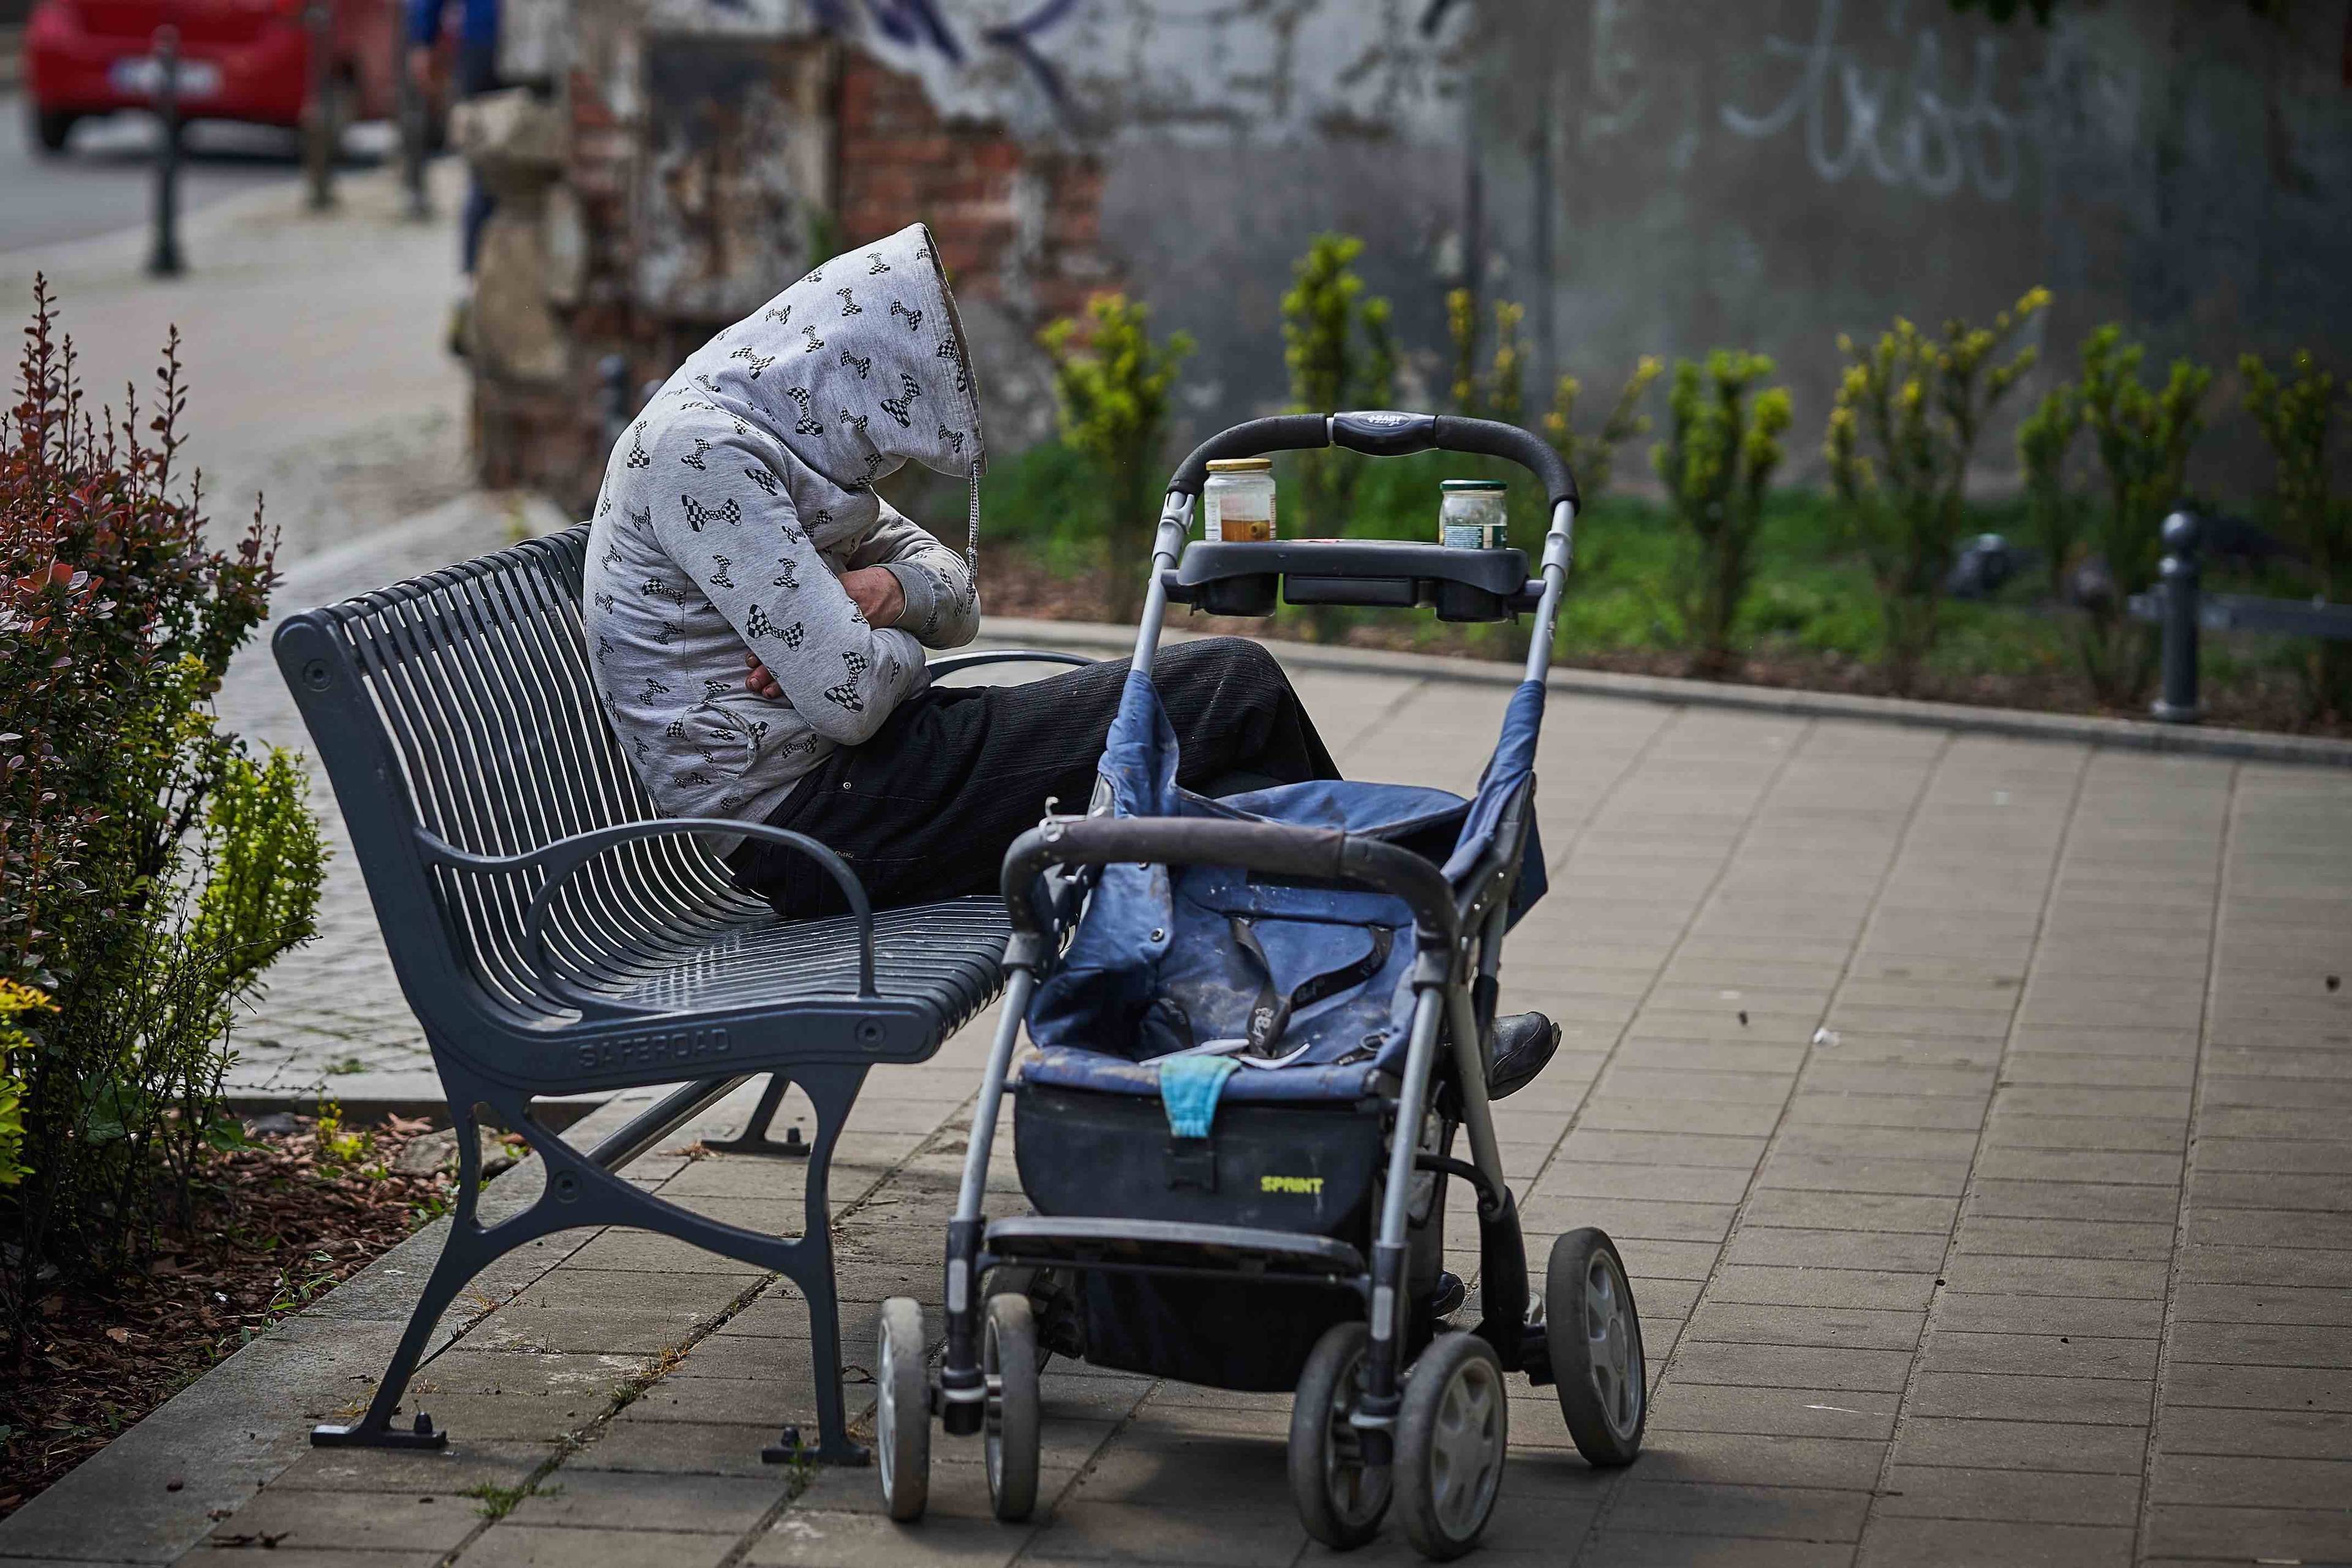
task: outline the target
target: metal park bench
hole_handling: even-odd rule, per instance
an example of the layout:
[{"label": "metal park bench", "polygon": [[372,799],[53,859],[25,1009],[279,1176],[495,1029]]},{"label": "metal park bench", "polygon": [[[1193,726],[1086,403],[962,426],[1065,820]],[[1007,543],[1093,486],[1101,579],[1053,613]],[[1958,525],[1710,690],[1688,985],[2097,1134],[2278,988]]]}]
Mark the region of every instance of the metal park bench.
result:
[{"label": "metal park bench", "polygon": [[[827,1190],[828,1161],[868,1069],[923,1060],[997,994],[1008,927],[1001,900],[978,898],[874,913],[850,868],[817,841],[761,825],[660,818],[604,716],[590,679],[580,615],[584,525],[284,621],[273,647],[332,784],[400,983],[429,1043],[457,1132],[460,1167],[453,1228],[368,1409],[355,1424],[315,1428],[315,1445],[438,1448],[447,1438],[422,1412],[404,1428],[392,1421],[441,1314],[470,1279],[503,1253],[562,1228],[637,1226],[784,1275],[808,1298],[821,1461],[863,1463],[845,1427]],[[803,1233],[795,1239],[723,1224],[667,1203],[614,1173],[739,1084],[764,1073],[769,1081],[742,1137],[724,1148],[808,1155]],[[748,834],[809,855],[841,886],[851,914],[792,923],[738,890],[697,830]],[[476,1123],[480,1108],[525,1138],[545,1165],[544,1191],[528,1209],[487,1226],[480,1220]],[[533,1098],[649,1086],[679,1086],[591,1150],[575,1150],[529,1114]],[[788,1084],[800,1085],[815,1113],[813,1142],[774,1143],[767,1132]],[[1009,649],[940,659],[937,672],[1018,658],[1083,665],[1077,655]],[[801,1452],[798,1432],[787,1426],[771,1458]]]}]

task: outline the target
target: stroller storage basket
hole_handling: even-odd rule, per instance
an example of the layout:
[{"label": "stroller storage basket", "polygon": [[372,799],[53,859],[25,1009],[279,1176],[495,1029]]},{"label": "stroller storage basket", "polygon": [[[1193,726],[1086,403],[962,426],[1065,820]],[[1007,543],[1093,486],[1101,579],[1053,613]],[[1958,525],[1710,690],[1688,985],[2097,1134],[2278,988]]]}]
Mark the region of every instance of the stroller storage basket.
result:
[{"label": "stroller storage basket", "polygon": [[[1014,1089],[1014,1143],[1023,1188],[1042,1215],[1253,1228],[1329,1238],[1368,1254],[1386,1151],[1387,1106],[1370,1095],[1350,1101],[1236,1104],[1222,1109],[1208,1139],[1173,1138],[1160,1098],[1025,1082]],[[1364,1306],[1357,1289],[1270,1270],[1231,1272],[1226,1279],[1150,1277],[1127,1273],[1110,1257],[1079,1273],[1074,1294],[1087,1362],[1238,1392],[1292,1389],[1316,1341],[1331,1324],[1360,1317]],[[1442,1247],[1442,1178],[1423,1176],[1411,1229],[1418,1274],[1433,1275]],[[1015,1229],[1002,1249],[1028,1259]],[[1183,1248],[1154,1249],[1171,1262]]]},{"label": "stroller storage basket", "polygon": [[1162,1220],[1272,1229],[1332,1237],[1363,1247],[1384,1155],[1383,1106],[1369,1098],[1350,1104],[1231,1105],[1220,1111],[1211,1138],[1175,1139],[1159,1098],[1027,1084],[1015,1088],[1014,1149],[1023,1189],[1041,1215]]}]

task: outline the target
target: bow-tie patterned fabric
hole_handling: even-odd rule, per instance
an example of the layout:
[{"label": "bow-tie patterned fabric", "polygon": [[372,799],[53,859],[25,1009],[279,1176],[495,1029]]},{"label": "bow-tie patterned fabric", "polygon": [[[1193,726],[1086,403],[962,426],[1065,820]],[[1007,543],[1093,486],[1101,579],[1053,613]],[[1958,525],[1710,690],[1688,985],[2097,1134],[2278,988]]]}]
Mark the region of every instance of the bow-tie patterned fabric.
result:
[{"label": "bow-tie patterned fabric", "polygon": [[[976,389],[957,315],[928,229],[920,224],[820,266],[751,316],[721,332],[688,360],[655,401],[703,399],[768,428],[809,468],[850,495],[912,461],[939,472],[967,477],[982,468],[984,449]],[[850,521],[841,507],[834,507],[835,537]],[[819,533],[821,548],[836,542]]]},{"label": "bow-tie patterned fabric", "polygon": [[[667,813],[761,820],[837,745],[860,742],[928,680],[922,647],[959,646],[976,633],[979,609],[973,563],[879,501],[871,486],[908,461],[976,480],[986,458],[976,391],[961,328],[929,230],[918,225],[824,264],[689,356],[614,446],[592,530],[584,616],[599,692],[657,804]],[[898,578],[907,606],[895,627],[872,627],[837,581],[847,570],[880,565]],[[784,700],[758,698],[741,687],[747,650],[776,675]]]}]

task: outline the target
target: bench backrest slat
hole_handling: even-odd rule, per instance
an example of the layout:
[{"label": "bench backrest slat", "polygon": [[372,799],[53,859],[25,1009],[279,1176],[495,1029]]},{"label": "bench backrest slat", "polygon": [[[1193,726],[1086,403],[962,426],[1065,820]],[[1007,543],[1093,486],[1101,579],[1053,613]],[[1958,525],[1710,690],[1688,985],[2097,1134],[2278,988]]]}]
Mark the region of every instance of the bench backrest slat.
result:
[{"label": "bench backrest slat", "polygon": [[[658,816],[593,689],[580,613],[584,525],[357,598],[327,612],[357,668],[385,751],[397,762],[407,814],[426,831],[466,854],[510,857],[593,828]],[[692,839],[659,838],[621,847],[581,872],[554,904],[547,929],[550,954],[568,973],[639,968],[690,948],[747,907],[714,856]],[[537,982],[523,948],[523,912],[541,884],[536,873],[484,874],[435,865],[427,876],[446,942],[497,1006],[525,1018],[562,1013]],[[386,928],[388,944],[426,938]]]}]

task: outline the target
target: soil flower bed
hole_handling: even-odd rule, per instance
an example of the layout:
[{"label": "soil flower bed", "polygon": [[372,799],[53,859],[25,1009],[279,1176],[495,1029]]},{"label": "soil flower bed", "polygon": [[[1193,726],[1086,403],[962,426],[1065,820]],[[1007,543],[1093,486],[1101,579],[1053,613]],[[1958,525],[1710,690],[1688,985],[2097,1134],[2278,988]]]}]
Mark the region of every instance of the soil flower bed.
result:
[{"label": "soil flower bed", "polygon": [[448,1206],[456,1186],[450,1169],[404,1175],[394,1169],[412,1142],[433,1134],[427,1121],[395,1118],[379,1130],[348,1130],[330,1109],[325,1119],[273,1116],[248,1129],[245,1145],[214,1153],[199,1175],[192,1222],[167,1232],[143,1273],[100,1286],[61,1288],[38,1301],[39,1323],[16,1364],[0,1368],[0,1517],[6,1516],[242,1345],[367,1265]]}]

